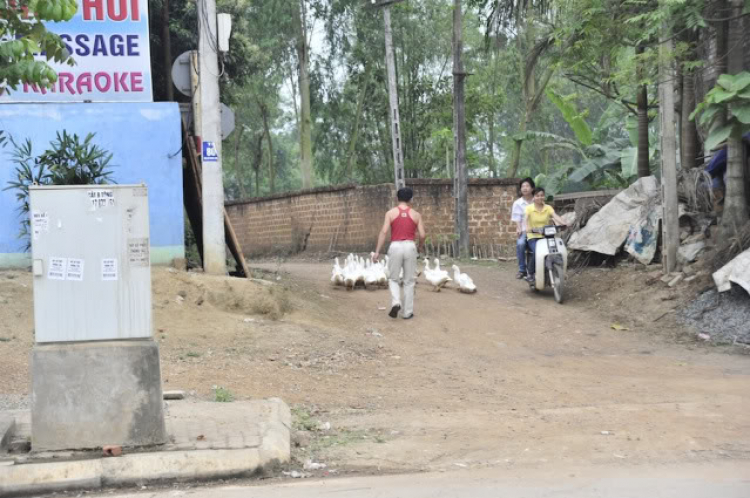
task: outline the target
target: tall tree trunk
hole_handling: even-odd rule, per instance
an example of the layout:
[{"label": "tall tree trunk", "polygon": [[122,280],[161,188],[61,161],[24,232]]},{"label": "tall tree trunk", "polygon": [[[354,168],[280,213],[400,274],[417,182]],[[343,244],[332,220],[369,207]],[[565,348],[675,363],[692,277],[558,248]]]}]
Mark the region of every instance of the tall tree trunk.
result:
[{"label": "tall tree trunk", "polygon": [[[515,144],[511,158],[511,165],[507,176],[512,178],[517,175],[520,164],[520,160],[525,134],[547,86],[556,69],[556,65],[551,65],[545,69],[537,82],[536,75],[536,69],[549,44],[547,40],[535,40],[533,29],[534,24],[531,12],[531,2],[527,3],[526,18],[521,24],[525,32],[524,36],[525,40],[524,53],[520,61],[520,68],[522,80],[522,94],[525,106],[525,112],[519,128],[518,135],[515,139]],[[568,40],[564,42],[565,47],[572,41]]]},{"label": "tall tree trunk", "polygon": [[495,165],[494,148],[495,137],[494,128],[494,115],[491,114],[488,125],[489,157],[489,165],[490,173],[492,178],[497,178],[497,173]]},{"label": "tall tree trunk", "polygon": [[683,169],[689,169],[699,166],[698,153],[698,135],[695,120],[690,118],[690,114],[694,111],[696,106],[695,89],[695,74],[692,72],[683,72],[681,120],[681,164]]},{"label": "tall tree trunk", "polygon": [[514,138],[514,144],[511,159],[511,164],[507,176],[514,179],[517,175],[520,162],[520,158],[524,137],[526,133],[529,119],[528,111],[527,110],[520,124],[518,132],[518,136]]},{"label": "tall tree trunk", "polygon": [[169,19],[170,15],[169,0],[162,0],[162,9],[161,13],[162,17],[162,26],[161,39],[163,50],[163,55],[164,71],[166,79],[166,93],[167,101],[174,101],[174,87],[171,75],[172,67],[171,44],[169,24]]},{"label": "tall tree trunk", "polygon": [[[698,149],[698,134],[695,120],[690,118],[691,113],[695,110],[696,105],[695,84],[696,73],[683,67],[680,71],[681,77],[681,93],[680,132],[680,149],[681,165],[683,169],[691,169],[700,165]],[[697,58],[696,48],[697,34],[691,30],[687,30],[681,40],[687,45],[687,52],[682,62],[694,62]]]},{"label": "tall tree trunk", "polygon": [[[639,178],[650,175],[649,158],[649,135],[648,130],[649,126],[648,109],[648,92],[647,85],[643,84],[638,86],[637,95],[637,129],[638,135],[637,158],[637,170]],[[639,82],[643,77],[643,73],[642,62],[638,61],[638,68],[637,70]],[[644,53],[644,46],[638,46],[635,51],[637,56]]]},{"label": "tall tree trunk", "polygon": [[[236,178],[240,192],[241,199],[246,199],[247,195],[244,184],[244,180],[241,168],[239,164],[239,154],[241,139],[244,132],[244,126],[240,125],[239,129],[235,133],[234,169]],[[237,117],[239,118],[239,112]]]},{"label": "tall tree trunk", "polygon": [[[739,126],[735,126],[727,142],[727,177],[724,207],[722,218],[722,227],[728,234],[733,234],[749,220],[745,182],[744,147],[742,137],[742,132]],[[744,4],[743,0],[733,0],[731,14],[735,19],[731,21],[729,32],[729,44],[730,50],[728,60],[728,69],[730,74],[737,74],[742,71],[744,52],[742,48],[743,39],[741,14]]]},{"label": "tall tree trunk", "polygon": [[264,133],[258,133],[256,146],[254,150],[255,150],[255,155],[253,165],[253,169],[255,173],[255,195],[256,197],[260,196],[259,183],[259,177],[261,168],[263,153],[263,143]]},{"label": "tall tree trunk", "polygon": [[[728,66],[729,28],[729,21],[719,21],[715,24],[716,38],[714,65],[716,79],[719,75],[728,73]],[[722,19],[729,17],[731,11],[727,0],[715,0],[716,10],[713,14],[715,18]],[[719,127],[724,125],[726,121],[726,112],[722,111],[717,116],[715,122],[715,126]],[[712,151],[705,151],[707,155]]]},{"label": "tall tree trunk", "polygon": [[451,167],[450,154],[450,148],[448,144],[446,142],[446,171],[448,178],[453,179],[454,175],[454,168]]},{"label": "tall tree trunk", "polygon": [[366,63],[364,72],[362,76],[360,91],[358,97],[355,121],[351,135],[348,150],[347,157],[346,176],[349,181],[353,181],[354,178],[353,171],[356,153],[356,145],[358,137],[361,118],[368,87],[369,83],[370,69],[371,65]]},{"label": "tall tree trunk", "polygon": [[304,0],[296,0],[292,10],[297,29],[296,49],[298,58],[298,76],[301,101],[300,108],[300,163],[302,182],[302,187],[306,189],[313,187],[313,176],[311,122],[309,66],[309,50],[305,25],[305,15]]},{"label": "tall tree trunk", "polygon": [[454,135],[457,181],[455,182],[458,188],[456,194],[456,231],[459,237],[459,250],[461,257],[469,257],[468,203],[468,174],[466,160],[466,130],[465,107],[464,82],[466,76],[462,61],[462,0],[454,0],[453,25],[453,77]]},{"label": "tall tree trunk", "polygon": [[261,112],[264,130],[264,133],[268,149],[268,160],[269,174],[270,192],[275,194],[275,171],[272,139],[268,122],[268,110],[265,105],[258,102]]}]

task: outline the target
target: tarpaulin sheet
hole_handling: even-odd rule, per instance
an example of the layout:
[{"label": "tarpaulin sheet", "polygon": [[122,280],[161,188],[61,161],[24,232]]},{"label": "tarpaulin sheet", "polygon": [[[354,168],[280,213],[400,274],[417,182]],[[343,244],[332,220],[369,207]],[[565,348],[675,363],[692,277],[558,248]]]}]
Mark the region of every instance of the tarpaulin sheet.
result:
[{"label": "tarpaulin sheet", "polygon": [[713,274],[713,279],[720,293],[731,290],[731,283],[735,283],[743,287],[750,294],[750,248],[741,253],[736,257]]},{"label": "tarpaulin sheet", "polygon": [[592,251],[607,255],[615,255],[622,245],[628,240],[632,230],[637,230],[641,226],[640,235],[634,231],[631,245],[636,254],[643,254],[647,259],[651,244],[656,245],[658,220],[662,211],[655,201],[660,195],[658,180],[653,176],[639,178],[627,189],[618,194],[589,219],[585,227],[572,234],[568,246],[571,250]]}]

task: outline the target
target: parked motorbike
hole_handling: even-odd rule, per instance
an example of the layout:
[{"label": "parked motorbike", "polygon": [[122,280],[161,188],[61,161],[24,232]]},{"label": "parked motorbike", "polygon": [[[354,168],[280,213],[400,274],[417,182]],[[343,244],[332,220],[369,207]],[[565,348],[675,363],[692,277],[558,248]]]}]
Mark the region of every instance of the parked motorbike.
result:
[{"label": "parked motorbike", "polygon": [[567,249],[563,240],[559,235],[563,227],[555,225],[549,225],[542,228],[533,228],[531,232],[540,234],[544,237],[539,239],[536,244],[535,255],[536,271],[534,280],[528,280],[532,291],[542,291],[548,287],[552,287],[556,302],[562,304],[564,300],[564,292],[567,267]]}]

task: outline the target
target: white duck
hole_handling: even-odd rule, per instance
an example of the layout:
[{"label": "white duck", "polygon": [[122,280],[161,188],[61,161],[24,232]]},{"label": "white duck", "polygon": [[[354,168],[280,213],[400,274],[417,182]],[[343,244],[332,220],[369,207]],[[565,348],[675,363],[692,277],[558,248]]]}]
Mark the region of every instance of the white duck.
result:
[{"label": "white duck", "polygon": [[343,270],[340,265],[338,256],[336,257],[332,271],[331,281],[334,285],[343,286],[344,284],[344,279]]},{"label": "white duck", "polygon": [[475,293],[477,289],[470,276],[465,273],[461,273],[459,268],[457,265],[453,265],[452,268],[454,272],[454,280],[459,284],[458,290],[463,293]]},{"label": "white duck", "polygon": [[425,265],[425,269],[424,271],[425,277],[433,286],[433,291],[439,292],[442,287],[452,280],[447,271],[441,270],[439,260],[435,257],[435,268],[430,268],[428,264]]}]

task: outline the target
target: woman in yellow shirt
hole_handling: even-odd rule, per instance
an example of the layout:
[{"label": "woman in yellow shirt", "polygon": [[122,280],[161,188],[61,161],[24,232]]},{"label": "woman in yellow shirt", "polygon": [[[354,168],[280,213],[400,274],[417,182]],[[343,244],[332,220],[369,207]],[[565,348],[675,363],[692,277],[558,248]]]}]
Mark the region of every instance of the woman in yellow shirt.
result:
[{"label": "woman in yellow shirt", "polygon": [[531,257],[528,266],[528,274],[527,278],[530,282],[535,280],[535,250],[537,241],[544,236],[540,233],[532,233],[532,229],[537,228],[542,228],[550,224],[550,218],[558,225],[565,225],[564,220],[556,214],[553,208],[545,203],[545,191],[543,187],[538,187],[533,190],[533,203],[525,208],[525,223],[527,234],[527,243],[531,252]]}]

